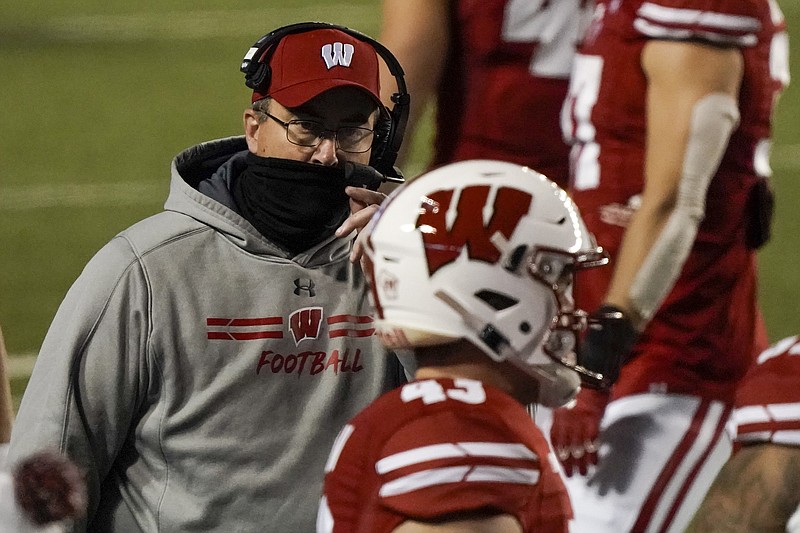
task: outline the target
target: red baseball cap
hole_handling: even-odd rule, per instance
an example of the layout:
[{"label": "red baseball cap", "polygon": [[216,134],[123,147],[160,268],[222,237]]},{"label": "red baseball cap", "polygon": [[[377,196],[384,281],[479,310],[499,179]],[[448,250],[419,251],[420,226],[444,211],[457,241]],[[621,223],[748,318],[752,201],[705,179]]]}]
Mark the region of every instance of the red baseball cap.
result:
[{"label": "red baseball cap", "polygon": [[326,91],[337,87],[350,86],[362,89],[380,106],[379,64],[376,52],[371,45],[339,30],[326,28],[288,35],[281,39],[270,59],[271,79],[268,87],[253,91],[252,102],[271,96],[285,107],[291,108],[299,106]]}]

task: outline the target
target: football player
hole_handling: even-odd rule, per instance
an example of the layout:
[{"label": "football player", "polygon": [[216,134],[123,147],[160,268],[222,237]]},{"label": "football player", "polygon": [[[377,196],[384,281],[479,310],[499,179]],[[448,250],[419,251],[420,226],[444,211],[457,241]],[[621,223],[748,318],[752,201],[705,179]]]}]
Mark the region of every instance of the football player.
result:
[{"label": "football player", "polygon": [[732,533],[742,531],[767,531],[800,533],[800,336],[794,336],[778,342],[760,355],[755,366],[747,374],[738,393],[733,419],[737,427],[737,443],[742,446],[723,467],[707,495],[687,533]]},{"label": "football player", "polygon": [[783,16],[775,0],[601,0],[573,63],[569,96],[563,108],[563,130],[573,144],[571,192],[589,227],[612,258],[613,268],[588,273],[576,290],[576,303],[593,311],[594,327],[588,331],[582,360],[613,382],[615,361],[625,363],[610,395],[587,390],[581,394],[574,409],[559,409],[555,413],[551,440],[570,478],[567,484],[575,509],[575,533],[678,532],[683,531],[722,465],[731,453],[731,441],[724,430],[733,405],[736,386],[765,344],[757,306],[756,249],[768,239],[771,204],[769,154],[772,110],[779,94],[789,80],[787,35]]},{"label": "football player", "polygon": [[[569,148],[562,138],[559,126],[559,109],[567,93],[569,73],[576,47],[591,15],[591,2],[587,0],[529,1],[497,0],[383,0],[381,41],[393,51],[403,65],[412,99],[410,124],[414,125],[430,103],[436,105],[434,150],[431,165],[435,167],[449,162],[479,158],[496,159],[530,166],[565,187],[569,169]],[[383,83],[384,92],[393,90],[392,83]]]},{"label": "football player", "polygon": [[347,424],[338,436],[327,463],[324,494],[318,516],[317,533],[372,532],[565,532],[572,510],[548,443],[524,407],[531,402],[557,407],[573,399],[579,388],[581,367],[575,364],[575,346],[586,315],[572,305],[572,282],[576,270],[605,264],[607,258],[586,229],[575,206],[564,191],[538,172],[507,162],[477,160],[450,164],[425,174],[397,190],[373,217],[365,243],[367,270],[380,340],[394,349],[414,348],[415,380],[381,397]]}]

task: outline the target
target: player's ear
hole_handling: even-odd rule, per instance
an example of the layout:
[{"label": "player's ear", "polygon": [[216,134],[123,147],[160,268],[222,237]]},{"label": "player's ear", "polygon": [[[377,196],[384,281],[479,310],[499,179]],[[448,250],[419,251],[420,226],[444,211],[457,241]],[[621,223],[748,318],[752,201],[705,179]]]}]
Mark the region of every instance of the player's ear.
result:
[{"label": "player's ear", "polygon": [[244,132],[249,151],[253,153],[257,153],[258,143],[259,127],[261,123],[258,113],[254,109],[249,108],[244,111],[243,120]]}]

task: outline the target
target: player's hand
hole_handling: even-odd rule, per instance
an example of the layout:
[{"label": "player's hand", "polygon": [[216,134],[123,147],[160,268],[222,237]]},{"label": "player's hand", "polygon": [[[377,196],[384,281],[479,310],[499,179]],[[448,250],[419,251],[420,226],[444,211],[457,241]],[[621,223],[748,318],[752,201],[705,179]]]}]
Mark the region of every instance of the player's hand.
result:
[{"label": "player's hand", "polygon": [[605,304],[589,315],[588,331],[580,346],[578,364],[586,369],[603,376],[602,381],[596,383],[584,382],[588,387],[606,389],[617,381],[622,365],[630,359],[632,349],[639,335],[632,322],[625,312],[615,307]]},{"label": "player's hand", "polygon": [[87,501],[86,486],[83,473],[73,461],[53,451],[40,451],[26,458],[13,471],[16,501],[30,521],[38,525],[44,525],[67,519],[78,519],[85,516]]},{"label": "player's hand", "polygon": [[[386,197],[385,194],[360,187],[347,186],[345,192],[349,197],[350,211],[350,215],[335,232],[336,237],[343,237],[353,231],[359,232],[365,227]],[[360,260],[363,253],[363,247],[359,239],[357,239],[351,252],[350,261],[354,263]]]},{"label": "player's hand", "polygon": [[579,393],[574,406],[558,408],[553,411],[553,421],[551,429],[551,442],[558,458],[562,465],[566,474],[569,478],[576,472],[582,475],[586,475],[590,465],[597,464],[598,441],[600,422],[608,402],[610,392],[603,390],[582,389]]}]

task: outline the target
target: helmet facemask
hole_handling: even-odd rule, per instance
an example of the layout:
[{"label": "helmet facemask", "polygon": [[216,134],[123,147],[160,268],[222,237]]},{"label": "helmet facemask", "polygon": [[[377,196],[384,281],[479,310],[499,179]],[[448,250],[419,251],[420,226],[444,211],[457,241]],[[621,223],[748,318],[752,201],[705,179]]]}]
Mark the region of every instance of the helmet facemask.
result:
[{"label": "helmet facemask", "polygon": [[[528,270],[533,278],[550,287],[558,304],[559,311],[551,323],[548,334],[542,346],[544,353],[560,364],[578,373],[583,382],[594,388],[602,382],[603,376],[588,370],[579,364],[580,342],[588,324],[588,313],[576,308],[572,294],[577,271],[608,264],[608,254],[599,247],[592,251],[571,255],[555,250],[541,250],[529,261]],[[564,261],[566,255],[569,261]]]},{"label": "helmet facemask", "polygon": [[[572,291],[576,270],[607,264],[607,255],[598,247],[590,252],[574,254],[556,248],[517,246],[511,249],[507,240],[495,233],[491,241],[504,252],[501,262],[504,270],[511,275],[531,278],[535,284],[526,288],[526,294],[507,295],[482,288],[473,294],[474,299],[484,301],[487,309],[479,309],[480,304],[460,302],[456,290],[451,294],[444,290],[436,290],[435,295],[459,314],[473,334],[467,337],[495,361],[508,361],[535,379],[539,386],[537,403],[551,407],[561,406],[572,400],[579,390],[581,379],[596,379],[595,375],[576,364],[581,334],[587,326],[587,312],[575,308]],[[549,322],[545,317],[553,317]]]}]

